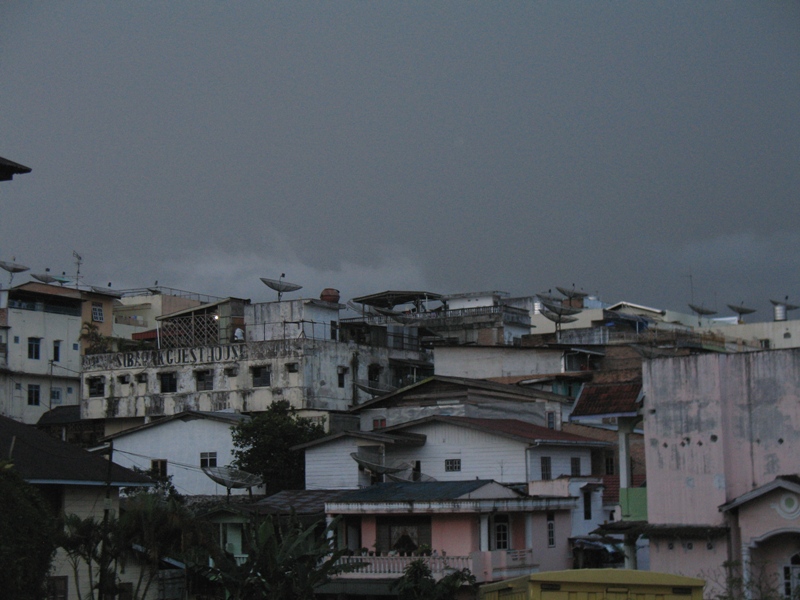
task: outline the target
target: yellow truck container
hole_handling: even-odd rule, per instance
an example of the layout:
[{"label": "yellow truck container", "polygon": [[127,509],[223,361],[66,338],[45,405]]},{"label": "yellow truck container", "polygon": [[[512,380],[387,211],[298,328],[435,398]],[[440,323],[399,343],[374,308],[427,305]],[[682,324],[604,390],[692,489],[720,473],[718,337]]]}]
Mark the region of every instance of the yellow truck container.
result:
[{"label": "yellow truck container", "polygon": [[622,569],[582,569],[576,570],[542,572],[485,585],[480,588],[478,600],[702,600],[705,583],[703,579],[654,572]]}]

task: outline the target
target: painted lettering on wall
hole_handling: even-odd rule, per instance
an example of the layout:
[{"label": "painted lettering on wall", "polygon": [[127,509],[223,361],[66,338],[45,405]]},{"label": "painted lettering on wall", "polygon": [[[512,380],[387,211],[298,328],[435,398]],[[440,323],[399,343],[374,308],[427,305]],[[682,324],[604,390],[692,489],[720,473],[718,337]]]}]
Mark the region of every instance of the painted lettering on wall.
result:
[{"label": "painted lettering on wall", "polygon": [[[207,346],[187,348],[174,348],[158,350],[152,350],[134,351],[101,356],[85,356],[83,362],[84,369],[98,368],[115,369],[189,365],[207,363],[230,362],[247,359],[247,346],[242,344]],[[109,362],[102,365],[98,359],[104,359]]]}]

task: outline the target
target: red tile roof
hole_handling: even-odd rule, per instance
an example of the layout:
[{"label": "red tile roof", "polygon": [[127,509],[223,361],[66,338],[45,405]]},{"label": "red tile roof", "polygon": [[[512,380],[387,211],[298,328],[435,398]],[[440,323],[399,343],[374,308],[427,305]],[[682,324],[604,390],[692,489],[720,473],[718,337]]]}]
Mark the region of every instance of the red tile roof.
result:
[{"label": "red tile roof", "polygon": [[584,386],[577,400],[571,415],[572,417],[589,416],[635,415],[638,411],[638,401],[641,395],[642,383],[638,382],[610,383],[602,384],[592,383]]}]

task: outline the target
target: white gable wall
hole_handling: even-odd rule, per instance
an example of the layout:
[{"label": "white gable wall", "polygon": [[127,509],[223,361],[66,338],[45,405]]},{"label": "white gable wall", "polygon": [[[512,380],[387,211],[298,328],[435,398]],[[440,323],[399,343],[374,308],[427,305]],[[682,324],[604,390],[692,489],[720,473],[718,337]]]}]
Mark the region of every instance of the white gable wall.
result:
[{"label": "white gable wall", "polygon": [[[387,460],[401,459],[410,462],[421,461],[421,472],[440,481],[453,481],[475,479],[492,479],[501,483],[526,482],[525,451],[527,444],[477,430],[445,423],[432,422],[408,428],[403,431],[427,435],[425,446],[410,448],[387,448]],[[445,462],[449,459],[461,459],[461,471],[446,471]]]},{"label": "white gable wall", "polygon": [[359,469],[358,463],[349,455],[353,452],[357,452],[360,445],[366,445],[364,441],[351,437],[344,437],[332,442],[309,448],[305,450],[306,479],[306,489],[357,489],[370,483],[370,476]]},{"label": "white gable wall", "polygon": [[[168,461],[167,474],[172,476],[172,482],[180,494],[189,495],[227,495],[226,488],[210,479],[200,468],[201,453],[216,452],[218,466],[228,466],[233,460],[233,444],[231,434],[231,424],[204,418],[192,418],[187,420],[177,419],[152,427],[130,433],[114,440],[114,462],[128,468],[151,469],[151,459],[164,459]],[[246,494],[248,489],[232,489],[231,494]]]}]

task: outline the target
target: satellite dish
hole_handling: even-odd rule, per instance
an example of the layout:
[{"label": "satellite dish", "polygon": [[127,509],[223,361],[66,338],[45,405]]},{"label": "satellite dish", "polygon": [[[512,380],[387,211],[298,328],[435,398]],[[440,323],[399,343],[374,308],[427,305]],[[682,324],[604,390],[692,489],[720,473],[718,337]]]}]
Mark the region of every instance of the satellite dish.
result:
[{"label": "satellite dish", "polygon": [[280,278],[276,280],[275,279],[261,278],[260,279],[265,285],[278,292],[278,301],[281,301],[282,293],[296,291],[302,288],[302,285],[300,285],[284,281],[282,279],[285,275],[282,273]]},{"label": "satellite dish", "polygon": [[29,267],[14,262],[0,261],[0,268],[12,274],[27,271],[29,270]]},{"label": "satellite dish", "polygon": [[577,321],[578,319],[577,317],[566,315],[554,313],[548,310],[544,309],[540,311],[540,315],[541,314],[558,325],[565,323],[569,323]]},{"label": "satellite dish", "polygon": [[349,454],[357,463],[365,469],[375,474],[385,474],[396,473],[411,469],[411,466],[408,462],[396,460],[387,465],[379,462],[380,456],[371,457],[367,457],[356,452]]},{"label": "satellite dish", "polygon": [[691,310],[696,313],[699,317],[712,315],[716,314],[717,311],[713,309],[708,309],[704,307],[692,304],[688,304]]},{"label": "satellite dish", "polygon": [[799,308],[799,306],[790,304],[788,302],[784,301],[780,301],[770,300],[770,301],[773,305],[774,306],[781,306],[785,307],[785,310],[794,310],[798,308]]},{"label": "satellite dish", "polygon": [[29,267],[20,264],[12,261],[13,262],[0,261],[0,268],[10,273],[9,282],[9,287],[13,279],[14,274],[30,270]]},{"label": "satellite dish", "polygon": [[756,309],[748,308],[741,305],[734,305],[728,304],[727,306],[734,312],[741,316],[748,314],[752,314],[752,313],[756,312]]},{"label": "satellite dish", "polygon": [[256,487],[262,485],[263,481],[261,477],[229,466],[223,466],[221,467],[203,467],[202,470],[209,478],[227,488],[229,493],[231,488],[247,488]]},{"label": "satellite dish", "polygon": [[548,300],[541,300],[542,305],[549,311],[557,315],[565,316],[574,315],[579,313],[583,310],[581,308],[565,306],[557,302],[552,302]]},{"label": "satellite dish", "polygon": [[434,482],[438,480],[431,476],[412,469],[408,469],[400,472],[387,474],[388,479],[395,482],[405,483],[426,482]]},{"label": "satellite dish", "polygon": [[41,282],[47,284],[53,283],[58,281],[55,276],[51,275],[48,272],[43,274],[31,274],[32,277]]},{"label": "satellite dish", "polygon": [[379,386],[372,382],[365,383],[356,381],[356,386],[361,390],[374,396],[379,396],[391,393],[397,390],[398,388],[390,386]]},{"label": "satellite dish", "polygon": [[570,289],[556,286],[557,290],[568,299],[581,299],[587,297],[589,294],[585,292],[576,290],[573,283],[573,288]]}]

